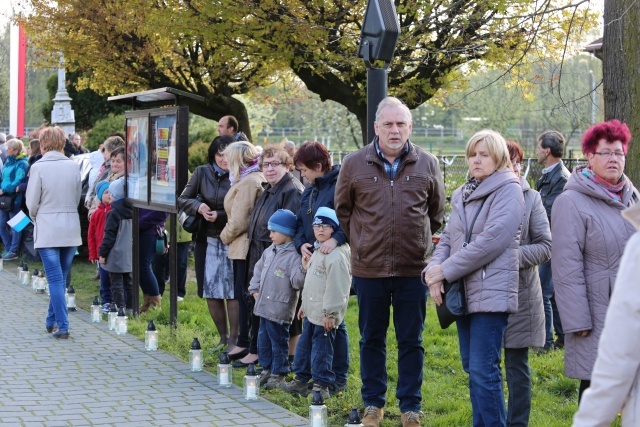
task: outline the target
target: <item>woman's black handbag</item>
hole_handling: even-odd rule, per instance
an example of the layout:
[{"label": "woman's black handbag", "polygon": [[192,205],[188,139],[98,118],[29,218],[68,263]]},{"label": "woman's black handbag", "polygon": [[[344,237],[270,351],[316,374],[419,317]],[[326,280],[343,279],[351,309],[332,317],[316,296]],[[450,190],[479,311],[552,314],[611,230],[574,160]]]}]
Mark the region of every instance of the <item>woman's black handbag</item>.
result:
[{"label": "woman's black handbag", "polygon": [[16,195],[16,193],[8,194],[4,194],[0,195],[0,210],[7,211],[11,211],[13,208],[14,203]]},{"label": "woman's black handbag", "polygon": [[[466,314],[466,299],[464,277],[452,282],[444,281],[444,292],[442,296],[442,305],[436,305],[436,310],[440,325],[442,329],[446,329],[460,317]],[[470,226],[463,244],[463,248],[467,246],[471,238],[472,231],[478,216],[484,204],[484,200],[476,213]]]},{"label": "woman's black handbag", "polygon": [[442,296],[443,301],[441,305],[436,305],[436,309],[439,322],[442,329],[446,329],[460,317],[466,314],[466,298],[463,278],[451,283],[445,280],[444,283],[444,288],[445,292]]},{"label": "woman's black handbag", "polygon": [[196,233],[200,229],[202,218],[201,214],[191,215],[187,214],[184,210],[180,209],[178,213],[178,220],[184,230],[190,233]]}]

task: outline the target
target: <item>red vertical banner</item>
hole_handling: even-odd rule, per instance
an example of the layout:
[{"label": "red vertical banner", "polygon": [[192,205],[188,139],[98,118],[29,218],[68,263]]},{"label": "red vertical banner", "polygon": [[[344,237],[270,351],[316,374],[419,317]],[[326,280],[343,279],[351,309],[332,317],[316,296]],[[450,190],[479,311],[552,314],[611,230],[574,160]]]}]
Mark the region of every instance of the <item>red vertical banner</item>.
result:
[{"label": "red vertical banner", "polygon": [[26,93],[26,64],[27,42],[22,21],[19,24],[19,38],[18,61],[18,82],[17,105],[17,123],[16,130],[17,128],[16,136],[21,137],[25,136],[25,115]]}]

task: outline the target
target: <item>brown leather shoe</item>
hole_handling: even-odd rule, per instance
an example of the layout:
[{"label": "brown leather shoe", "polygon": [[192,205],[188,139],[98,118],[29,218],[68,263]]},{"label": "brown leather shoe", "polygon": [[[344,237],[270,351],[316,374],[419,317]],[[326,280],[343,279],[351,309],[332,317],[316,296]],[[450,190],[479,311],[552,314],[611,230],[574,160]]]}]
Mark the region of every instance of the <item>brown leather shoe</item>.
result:
[{"label": "brown leather shoe", "polygon": [[417,412],[409,411],[401,414],[401,421],[403,427],[421,427],[421,418],[422,412]]},{"label": "brown leather shoe", "polygon": [[149,306],[149,295],[143,294],[143,303],[139,308],[139,312],[142,313],[146,312],[148,310]]},{"label": "brown leather shoe", "polygon": [[373,406],[367,406],[364,411],[364,417],[362,420],[362,424],[366,427],[379,427],[381,421],[382,421],[384,413],[383,409]]}]

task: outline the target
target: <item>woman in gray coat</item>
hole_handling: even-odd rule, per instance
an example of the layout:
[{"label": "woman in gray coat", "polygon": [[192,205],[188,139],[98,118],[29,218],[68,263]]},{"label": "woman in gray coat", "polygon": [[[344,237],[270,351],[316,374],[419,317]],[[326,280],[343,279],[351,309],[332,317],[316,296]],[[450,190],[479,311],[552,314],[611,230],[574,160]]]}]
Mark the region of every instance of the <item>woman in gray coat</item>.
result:
[{"label": "woman in gray coat", "polygon": [[[465,148],[471,179],[455,191],[452,198],[452,213],[431,261],[424,271],[424,281],[429,287],[431,296],[437,305],[442,304],[443,280],[452,282],[463,278],[466,294],[467,314],[456,320],[463,368],[469,375],[469,389],[472,406],[474,426],[506,426],[506,413],[500,364],[503,340],[509,314],[516,313],[518,307],[519,253],[520,229],[524,214],[524,204],[522,188],[512,170],[510,157],[504,138],[495,131],[483,130],[472,136]],[[475,219],[469,242],[465,242],[467,229]]]},{"label": "woman in gray coat", "polygon": [[[31,167],[29,183],[26,194],[26,204],[34,224],[34,245],[39,251],[49,284],[50,300],[46,322],[46,330],[56,338],[69,338],[69,325],[65,297],[66,282],[77,247],[81,244],[80,223],[77,209],[81,195],[81,180],[79,166],[63,154],[66,137],[63,130],[58,127],[47,127],[40,132],[39,137],[43,157]],[[58,330],[54,332],[54,327],[57,323]]]},{"label": "woman in gray coat", "polygon": [[520,167],[523,156],[523,149],[515,142],[507,141],[508,148],[514,172],[520,180],[525,202],[525,213],[522,225],[519,250],[519,268],[518,311],[509,317],[504,340],[506,381],[509,392],[507,414],[507,426],[528,426],[531,407],[532,394],[530,369],[528,361],[529,347],[543,347],[545,340],[545,319],[540,281],[536,266],[550,259],[551,253],[551,235],[547,215],[539,193],[531,188],[526,179],[520,176]]},{"label": "woman in gray coat", "polygon": [[562,194],[554,202],[551,220],[553,233],[552,270],[556,300],[565,333],[565,376],[580,380],[579,399],[590,384],[591,375],[597,354],[599,340],[624,247],[636,229],[620,215],[624,209],[638,203],[638,192],[624,173],[625,159],[631,135],[627,125],[616,120],[595,124],[583,135],[582,150],[588,161],[588,165],[574,168]]}]

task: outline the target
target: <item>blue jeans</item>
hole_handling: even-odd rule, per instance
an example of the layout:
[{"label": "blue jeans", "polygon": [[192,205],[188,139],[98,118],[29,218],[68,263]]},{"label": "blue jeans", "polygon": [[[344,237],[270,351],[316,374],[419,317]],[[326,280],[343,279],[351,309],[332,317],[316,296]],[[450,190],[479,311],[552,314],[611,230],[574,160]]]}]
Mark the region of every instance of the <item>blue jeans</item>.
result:
[{"label": "blue jeans", "polygon": [[4,250],[9,252],[18,253],[20,246],[22,232],[17,232],[6,224],[6,223],[20,211],[20,205],[14,206],[13,209],[9,211],[0,210],[0,237],[4,245]]},{"label": "blue jeans", "polygon": [[281,323],[277,323],[261,317],[258,335],[258,359],[261,366],[265,369],[270,369],[271,373],[275,375],[287,375],[290,371],[288,357],[289,324]]},{"label": "blue jeans", "polygon": [[552,274],[551,259],[538,267],[544,306],[545,316],[545,329],[546,335],[544,348],[550,348],[554,341],[553,336],[553,329],[555,328],[556,333],[561,340],[564,340],[564,335],[561,321],[554,296],[554,290]]},{"label": "blue jeans", "polygon": [[335,374],[332,370],[332,366],[334,361],[334,343],[336,336],[336,329],[325,333],[324,327],[310,323],[306,317],[303,322],[303,331],[296,346],[294,369],[296,376],[300,381],[307,382],[311,379],[316,383],[324,387],[328,387],[333,384],[336,378]]},{"label": "blue jeans", "polygon": [[109,272],[108,272],[99,264],[98,268],[100,281],[100,295],[102,304],[109,303],[109,304],[114,302],[112,295],[111,284],[109,276]]},{"label": "blue jeans", "polygon": [[424,350],[422,346],[422,334],[425,323],[427,287],[422,284],[419,277],[362,278],[353,276],[353,280],[359,306],[360,354],[362,386],[361,393],[365,406],[385,407],[387,385],[386,340],[391,308],[393,306],[393,320],[395,328],[398,351],[398,377],[396,394],[401,412],[420,411],[421,403],[421,387],[423,375]]},{"label": "blue jeans", "polygon": [[140,234],[139,239],[140,285],[140,286],[144,294],[153,297],[160,295],[158,284],[153,271],[153,267],[156,256],[156,246],[157,236],[154,234]]},{"label": "blue jeans", "polygon": [[335,374],[335,381],[337,385],[341,385],[346,384],[348,372],[350,364],[349,345],[349,339],[345,322],[342,322],[335,331],[335,339],[333,343],[333,362],[332,369]]},{"label": "blue jeans", "polygon": [[76,247],[59,247],[57,248],[40,248],[39,252],[45,271],[48,282],[50,296],[50,300],[46,320],[46,326],[53,327],[56,323],[60,331],[69,331],[68,315],[65,298],[66,278],[70,271],[74,256],[76,251]]},{"label": "blue jeans", "polygon": [[506,412],[500,364],[502,344],[509,314],[505,313],[475,313],[461,317],[456,321],[463,368],[469,375],[469,388],[472,407],[474,427],[487,426],[506,426]]},{"label": "blue jeans", "polygon": [[527,427],[529,423],[532,396],[530,367],[528,361],[529,348],[521,348],[515,349],[509,348],[505,348],[505,362],[506,380],[509,393],[507,413],[507,425],[511,427]]}]

